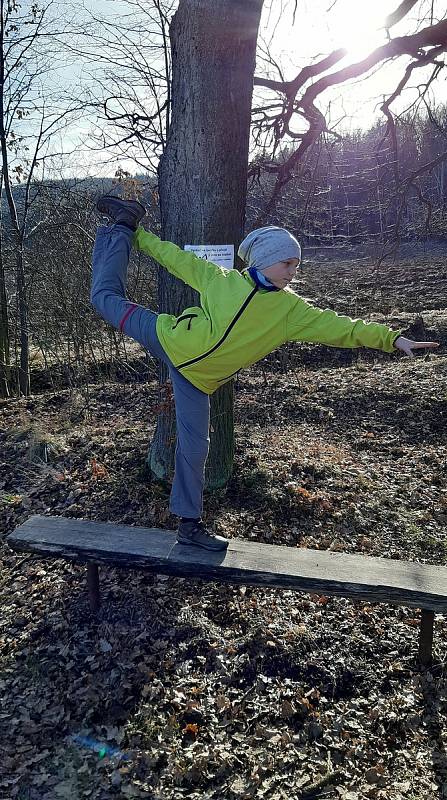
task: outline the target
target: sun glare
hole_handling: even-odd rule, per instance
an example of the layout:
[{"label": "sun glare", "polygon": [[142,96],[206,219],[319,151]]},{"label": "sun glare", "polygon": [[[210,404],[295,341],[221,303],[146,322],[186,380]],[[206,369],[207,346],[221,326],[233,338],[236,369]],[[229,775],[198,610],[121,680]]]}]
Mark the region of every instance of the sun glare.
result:
[{"label": "sun glare", "polygon": [[386,32],[384,26],[387,15],[395,8],[395,0],[338,0],[301,0],[300,13],[295,15],[295,25],[291,25],[291,13],[283,14],[278,19],[271,11],[277,7],[275,2],[271,7],[270,12],[265,18],[267,38],[269,34],[273,36],[274,45],[284,52],[289,54],[292,59],[297,56],[302,59],[321,55],[335,49],[344,48],[347,52],[346,58],[350,63],[363,59],[377,47],[386,42]]},{"label": "sun glare", "polygon": [[[261,54],[271,54],[272,60],[265,58],[259,62],[259,70],[271,78],[278,78],[277,64],[284,80],[292,80],[306,65],[317,64],[332,52],[341,48],[346,51],[346,56],[327,69],[329,74],[337,73],[350,65],[362,61],[377,48],[387,43],[388,39],[385,25],[389,16],[398,18],[399,0],[302,0],[298,3],[293,0],[265,0],[265,9],[260,31],[260,41],[266,45]],[[392,94],[402,77],[403,59],[389,59],[372,70],[362,70],[358,78],[329,81],[328,88],[318,95],[316,102],[331,129],[336,125],[344,130],[367,129],[382,117],[380,109],[384,97]],[[419,7],[415,7],[389,30],[392,39],[415,31]],[[395,103],[393,107],[397,112],[407,107],[409,99],[417,97],[417,89],[409,87]],[[301,116],[295,115],[290,128],[299,135],[306,128]],[[319,74],[305,83],[304,90],[326,73]],[[442,84],[437,89],[439,99],[443,102],[445,93]],[[266,93],[259,89],[259,97],[271,97]]]},{"label": "sun glare", "polygon": [[384,26],[385,19],[390,10],[390,2],[385,0],[377,0],[373,3],[360,3],[356,0],[339,0],[332,10],[333,17],[328,22],[330,26],[332,40],[337,47],[344,47],[347,51],[347,57],[350,62],[361,60],[377,47],[386,41]]}]

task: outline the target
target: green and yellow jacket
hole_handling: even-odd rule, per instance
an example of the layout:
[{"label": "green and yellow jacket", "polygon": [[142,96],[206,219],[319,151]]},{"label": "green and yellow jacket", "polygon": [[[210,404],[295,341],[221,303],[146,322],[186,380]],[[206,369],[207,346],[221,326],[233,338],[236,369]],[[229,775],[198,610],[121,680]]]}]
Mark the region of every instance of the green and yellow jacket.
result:
[{"label": "green and yellow jacket", "polygon": [[353,348],[364,346],[389,352],[393,351],[393,343],[400,334],[383,325],[339,315],[330,309],[322,310],[311,305],[288,287],[277,291],[269,291],[257,286],[249,273],[225,269],[181,249],[172,243],[163,241],[140,226],[134,235],[133,246],[150,256],[175,276],[195,289],[200,295],[200,305],[187,308],[178,317],[165,313],[159,313],[156,330],[160,343],[173,364],[192,384],[207,394],[211,394],[234,377],[239,370],[256,362],[285,342],[293,341],[318,343],[341,348]]}]

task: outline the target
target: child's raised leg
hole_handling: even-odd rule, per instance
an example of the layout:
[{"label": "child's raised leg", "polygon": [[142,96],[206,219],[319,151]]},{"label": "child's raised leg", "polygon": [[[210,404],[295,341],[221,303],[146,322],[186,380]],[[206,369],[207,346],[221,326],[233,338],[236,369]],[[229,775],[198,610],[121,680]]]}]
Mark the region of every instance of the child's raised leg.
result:
[{"label": "child's raised leg", "polygon": [[127,273],[133,235],[133,231],[122,225],[106,225],[98,228],[93,255],[93,276],[91,292],[91,301],[94,307],[105,320],[137,341],[155,357],[160,358],[165,356],[156,334],[157,314],[151,310],[126,300]]}]

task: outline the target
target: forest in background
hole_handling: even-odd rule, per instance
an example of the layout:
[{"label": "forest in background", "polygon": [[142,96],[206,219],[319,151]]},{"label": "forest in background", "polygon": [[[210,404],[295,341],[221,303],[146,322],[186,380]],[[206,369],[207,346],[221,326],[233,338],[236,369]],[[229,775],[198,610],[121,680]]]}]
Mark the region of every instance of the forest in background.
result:
[{"label": "forest in background", "polygon": [[[397,125],[398,156],[397,161],[386,138],[384,124],[334,141],[324,137],[312,147],[285,189],[274,211],[266,216],[264,210],[266,200],[270,195],[274,178],[265,173],[257,177],[254,160],[248,189],[246,231],[258,224],[276,224],[286,226],[299,238],[304,250],[304,259],[311,258],[316,270],[319,258],[355,258],[358,246],[364,246],[375,264],[395,257],[402,243],[447,242],[447,167],[444,161],[437,162],[445,146],[447,109],[443,106],[423,116],[402,118]],[[109,375],[126,375],[142,380],[154,371],[152,359],[141,351],[130,365],[124,337],[102,322],[90,304],[91,255],[96,228],[100,220],[94,209],[95,198],[102,192],[115,191],[139,197],[149,210],[143,224],[160,235],[160,225],[156,178],[141,174],[134,177],[119,170],[115,178],[47,181],[31,183],[25,237],[24,266],[28,296],[30,361],[34,386],[81,386],[88,380]],[[8,390],[13,393],[17,387],[17,368],[20,350],[20,325],[16,286],[14,246],[3,198],[1,254],[7,304],[11,370]],[[128,295],[134,301],[156,309],[157,303],[157,266],[141,254],[134,254],[129,274]],[[14,191],[18,213],[23,212],[24,192],[20,184]],[[418,174],[418,170],[431,162],[433,167]],[[396,169],[399,173],[400,191],[396,191]],[[286,152],[277,157],[278,162],[288,157]]]},{"label": "forest in background", "polygon": [[[0,397],[30,394],[32,372],[44,372],[47,382],[81,383],[93,364],[126,361],[123,339],[105,327],[92,311],[88,297],[91,252],[98,220],[92,208],[98,193],[120,184],[125,194],[138,196],[148,205],[147,225],[161,233],[160,196],[165,192],[165,210],[183,190],[166,186],[158,173],[171,143],[183,127],[191,91],[196,92],[208,131],[196,171],[201,172],[200,190],[191,194],[208,203],[215,183],[229,179],[216,174],[216,164],[227,142],[220,139],[213,163],[209,150],[220,129],[220,113],[234,90],[238,96],[237,114],[227,133],[236,135],[222,163],[232,165],[236,217],[230,226],[229,201],[211,211],[206,233],[237,245],[245,212],[245,230],[272,223],[289,227],[309,252],[341,254],[355,246],[366,246],[377,264],[395,255],[400,243],[445,236],[445,171],[446,107],[436,96],[442,74],[447,25],[443,4],[421,0],[405,0],[380,20],[381,41],[358,61],[343,47],[307,55],[304,41],[295,53],[293,39],[287,39],[290,50],[289,80],[275,52],[277,25],[269,28],[271,14],[296,22],[297,6],[292,2],[280,7],[257,0],[240,8],[241,16],[233,30],[230,14],[239,6],[192,6],[181,25],[198,12],[203,26],[196,32],[204,49],[190,75],[182,119],[173,102],[183,92],[181,76],[196,51],[190,49],[176,79],[173,68],[177,44],[172,49],[173,24],[183,5],[171,0],[115,3],[113,20],[101,5],[65,6],[63,16],[55,3],[31,4],[0,0],[0,138],[1,160],[0,203]],[[372,89],[383,120],[368,131],[344,132],[341,118],[330,111],[333,94],[320,98],[331,87],[346,94],[346,101],[384,67],[386,89]],[[129,293],[134,300],[168,311],[192,298],[140,257],[132,263]],[[193,229],[198,215],[186,207],[191,219],[181,221],[184,231],[171,229],[175,241],[198,241]],[[227,74],[236,81],[231,91],[215,96],[212,115],[207,117],[212,87],[222,86]],[[254,30],[253,64],[236,60]],[[216,38],[208,71],[198,80],[210,35]],[[385,69],[392,61],[401,66],[391,79]],[[187,193],[192,189],[190,173],[181,177]],[[353,8],[345,22],[357,24]],[[335,20],[341,3],[334,3],[331,13]],[[226,107],[227,118],[235,108],[233,100]],[[234,59],[232,70],[225,69],[229,57]],[[257,33],[262,11],[265,26]],[[231,57],[230,44],[240,41]],[[183,145],[189,147],[187,130]],[[219,21],[226,18],[228,30]]]}]

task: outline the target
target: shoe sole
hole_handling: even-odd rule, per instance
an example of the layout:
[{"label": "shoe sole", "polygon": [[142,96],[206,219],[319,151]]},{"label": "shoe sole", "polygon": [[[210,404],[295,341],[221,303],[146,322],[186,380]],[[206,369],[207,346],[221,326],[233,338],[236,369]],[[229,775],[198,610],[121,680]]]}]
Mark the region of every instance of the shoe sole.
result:
[{"label": "shoe sole", "polygon": [[209,551],[216,551],[216,552],[224,550],[228,548],[228,543],[217,546],[219,547],[208,546],[204,544],[199,544],[188,539],[177,536],[177,543],[185,545],[197,547],[201,549],[205,549]]},{"label": "shoe sole", "polygon": [[[110,211],[114,212],[115,210],[119,211],[119,207],[114,206],[114,201],[118,201],[123,202],[122,198],[111,196],[106,196],[98,199],[96,203],[96,209],[102,214],[106,214],[107,216],[111,216]],[[135,216],[140,221],[145,216],[147,212],[145,207],[137,201],[124,201],[133,204],[126,209]]]}]

